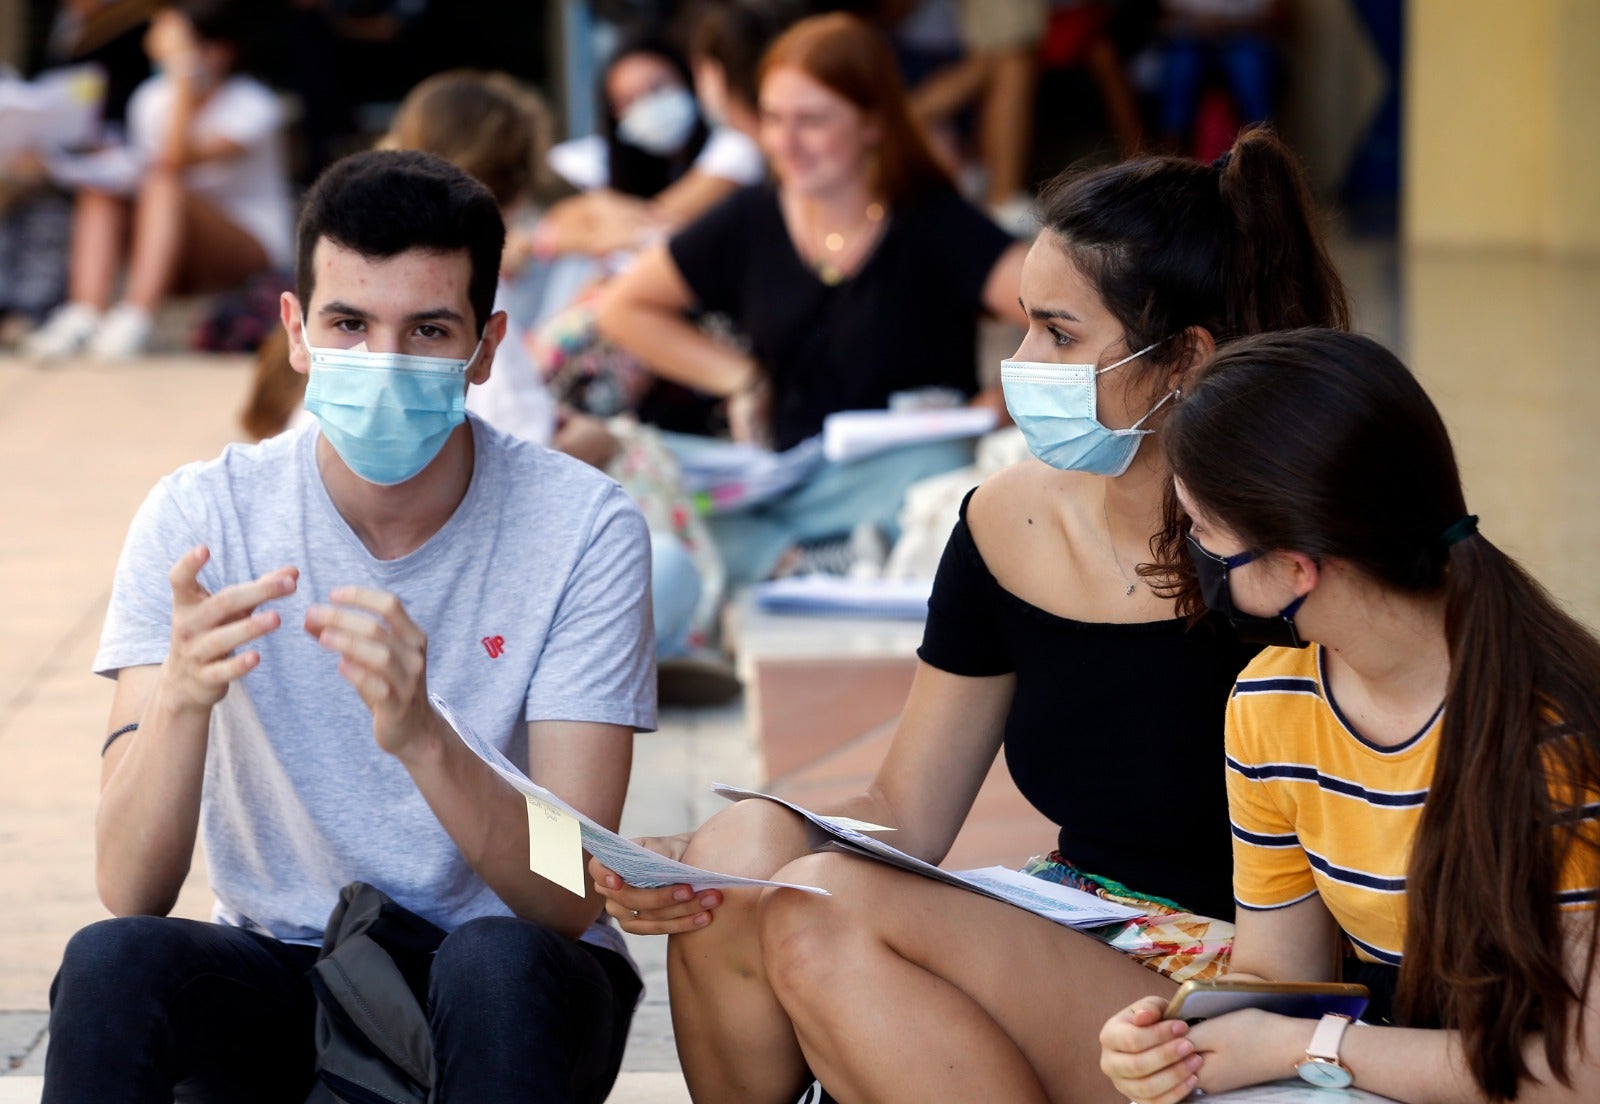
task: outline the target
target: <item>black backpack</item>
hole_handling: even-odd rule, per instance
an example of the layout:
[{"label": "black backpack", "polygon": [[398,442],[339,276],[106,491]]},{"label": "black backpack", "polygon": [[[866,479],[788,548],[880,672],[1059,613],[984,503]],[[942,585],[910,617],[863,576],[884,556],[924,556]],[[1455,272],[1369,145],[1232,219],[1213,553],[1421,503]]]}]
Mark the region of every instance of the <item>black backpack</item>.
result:
[{"label": "black backpack", "polygon": [[436,1071],[431,1033],[425,1012],[428,976],[433,954],[446,936],[442,929],[406,910],[372,886],[358,882],[345,886],[331,915],[318,959],[308,975],[318,1004],[315,1023],[316,1082],[305,1104],[424,1104],[430,1100]]}]

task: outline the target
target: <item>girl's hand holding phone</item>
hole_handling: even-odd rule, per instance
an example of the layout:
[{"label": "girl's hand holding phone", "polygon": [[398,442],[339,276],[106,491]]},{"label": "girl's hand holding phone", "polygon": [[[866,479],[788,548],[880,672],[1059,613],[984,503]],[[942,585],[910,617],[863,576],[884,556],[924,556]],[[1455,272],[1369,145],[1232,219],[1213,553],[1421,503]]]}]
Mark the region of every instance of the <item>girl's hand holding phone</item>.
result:
[{"label": "girl's hand holding phone", "polygon": [[1176,1104],[1199,1086],[1199,1073],[1204,1063],[1185,1021],[1163,1018],[1169,1001],[1159,997],[1148,997],[1136,1002],[1109,1019],[1100,1032],[1101,1068],[1119,1092],[1138,1104]]}]

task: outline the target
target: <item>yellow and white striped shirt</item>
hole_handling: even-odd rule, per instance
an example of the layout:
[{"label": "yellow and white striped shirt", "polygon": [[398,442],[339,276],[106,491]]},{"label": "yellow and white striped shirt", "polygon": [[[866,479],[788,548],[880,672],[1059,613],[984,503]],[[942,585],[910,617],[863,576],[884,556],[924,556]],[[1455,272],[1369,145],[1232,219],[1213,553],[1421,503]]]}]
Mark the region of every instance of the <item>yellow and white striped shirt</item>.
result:
[{"label": "yellow and white striped shirt", "polygon": [[[1405,936],[1406,878],[1412,843],[1434,771],[1441,727],[1442,707],[1418,733],[1399,745],[1384,748],[1367,741],[1345,721],[1327,687],[1323,649],[1265,649],[1243,670],[1229,701],[1226,727],[1227,781],[1233,840],[1235,898],[1242,910],[1281,909],[1318,893],[1362,959],[1399,965]],[[1593,907],[1597,897],[1594,855],[1578,847],[1567,861],[1558,891],[1563,907]]]}]

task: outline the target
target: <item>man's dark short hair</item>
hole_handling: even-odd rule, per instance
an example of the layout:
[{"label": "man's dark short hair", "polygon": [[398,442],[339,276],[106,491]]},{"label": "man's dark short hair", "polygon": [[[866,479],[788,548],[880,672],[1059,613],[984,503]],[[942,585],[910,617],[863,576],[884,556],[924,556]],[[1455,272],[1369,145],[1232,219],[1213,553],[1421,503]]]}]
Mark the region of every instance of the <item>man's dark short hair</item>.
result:
[{"label": "man's dark short hair", "polygon": [[387,259],[413,249],[450,253],[464,249],[469,253],[471,270],[468,294],[479,333],[492,313],[505,234],[501,213],[491,193],[473,177],[440,157],[415,151],[385,150],[359,153],[338,161],[321,174],[307,194],[298,227],[296,289],[303,307],[308,309],[315,282],[312,253],[319,238],[372,259]]}]

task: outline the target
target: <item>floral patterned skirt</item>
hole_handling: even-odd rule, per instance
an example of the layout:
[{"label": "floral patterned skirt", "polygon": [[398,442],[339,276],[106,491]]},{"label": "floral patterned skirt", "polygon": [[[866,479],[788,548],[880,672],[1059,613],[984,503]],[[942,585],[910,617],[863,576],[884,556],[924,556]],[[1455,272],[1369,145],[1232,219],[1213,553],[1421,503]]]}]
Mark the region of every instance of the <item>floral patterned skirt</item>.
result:
[{"label": "floral patterned skirt", "polygon": [[1056,851],[1047,856],[1034,856],[1022,868],[1023,873],[1148,912],[1145,917],[1086,930],[1089,934],[1175,982],[1215,978],[1227,972],[1234,933],[1233,923],[1191,913],[1175,902],[1139,893],[1113,880],[1082,871]]}]

